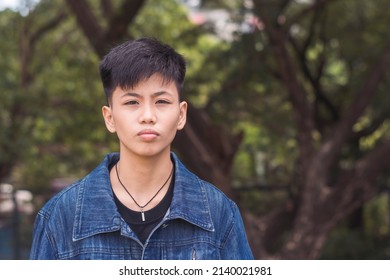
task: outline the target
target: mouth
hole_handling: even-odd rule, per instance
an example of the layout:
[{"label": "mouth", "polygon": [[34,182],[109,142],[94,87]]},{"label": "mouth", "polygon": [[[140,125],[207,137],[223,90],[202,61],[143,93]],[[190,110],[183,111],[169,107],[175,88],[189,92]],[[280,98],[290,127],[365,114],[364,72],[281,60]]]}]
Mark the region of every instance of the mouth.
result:
[{"label": "mouth", "polygon": [[159,132],[158,134],[156,131],[149,129],[145,129],[141,131],[137,134],[137,135],[143,139],[147,141],[149,141],[153,140],[159,136]]}]

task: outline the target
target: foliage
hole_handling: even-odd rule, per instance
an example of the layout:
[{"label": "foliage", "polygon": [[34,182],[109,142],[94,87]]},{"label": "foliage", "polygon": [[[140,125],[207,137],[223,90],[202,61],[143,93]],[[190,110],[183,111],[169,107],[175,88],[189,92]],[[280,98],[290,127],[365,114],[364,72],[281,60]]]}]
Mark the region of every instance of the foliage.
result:
[{"label": "foliage", "polygon": [[[5,74],[0,76],[0,164],[14,164],[13,173],[0,180],[12,181],[37,193],[47,192],[56,178],[79,178],[95,167],[106,153],[117,149],[116,139],[105,130],[100,110],[105,101],[97,70],[98,58],[63,1],[42,0],[34,9],[24,15],[8,10],[0,12],[0,71]],[[244,137],[234,160],[232,169],[234,188],[243,190],[239,198],[243,205],[257,215],[265,214],[299,191],[297,133],[288,92],[276,70],[277,64],[268,38],[258,24],[249,30],[238,30],[231,41],[223,40],[213,33],[191,23],[188,19],[186,9],[176,1],[148,0],[128,30],[132,37],[154,36],[172,45],[184,54],[188,62],[188,72],[184,95],[197,107],[204,109],[212,121],[230,132],[244,132]],[[329,128],[335,125],[360,90],[370,67],[381,54],[387,43],[390,5],[386,0],[364,1],[347,0],[334,3],[299,20],[288,30],[297,47],[307,45],[305,62],[309,72],[323,71],[320,81],[323,90],[335,109],[336,113],[322,103],[318,104],[317,112],[320,123],[313,135],[318,145],[326,138]],[[364,229],[351,230],[344,224],[333,232],[321,258],[380,258],[388,256],[385,251],[375,256],[374,251],[383,243],[390,226],[382,220],[388,211],[386,201],[379,200],[365,206]],[[372,127],[372,132],[357,140],[353,138],[344,149],[339,164],[341,168],[348,168],[389,134],[389,78],[388,74],[379,88],[375,99],[353,128],[356,134]],[[252,7],[236,1],[204,1],[204,9],[222,7],[231,13],[233,21],[240,25],[252,14]],[[49,21],[64,12],[66,15],[59,24],[45,32],[26,53],[21,40],[34,34]],[[308,6],[309,1],[293,1],[283,13],[287,20],[298,11]],[[315,84],[302,74],[299,78],[311,101],[315,99]],[[301,55],[291,45],[288,49],[298,70],[303,67]],[[108,25],[97,2],[90,1],[94,14],[101,18],[101,25]],[[24,69],[21,58],[26,54],[30,60]],[[386,175],[380,181],[387,189],[388,179]],[[277,17],[280,7],[275,4],[272,10]],[[23,72],[28,75],[27,83],[22,81]],[[114,7],[119,8],[119,1],[113,1]],[[308,38],[309,32],[315,32],[313,38]]]},{"label": "foliage", "polygon": [[[68,14],[58,27],[47,32],[34,48],[29,69],[33,78],[28,86],[28,94],[24,91],[20,92],[20,62],[17,54],[21,51],[18,41],[26,24],[30,24],[28,29],[31,34],[47,21],[46,14],[56,14],[63,10],[67,11],[67,7],[60,1],[42,1],[24,17],[17,13],[9,10],[2,12],[2,39],[1,52],[8,60],[2,60],[2,66],[7,75],[1,78],[3,91],[12,92],[1,96],[1,104],[7,108],[16,103],[17,97],[23,100],[20,104],[22,112],[32,120],[24,118],[22,122],[32,124],[29,128],[23,131],[17,131],[18,137],[12,143],[8,140],[14,137],[5,134],[9,129],[0,129],[4,133],[0,140],[14,149],[20,158],[12,179],[21,185],[37,192],[46,192],[55,178],[67,178],[71,180],[82,176],[93,168],[107,152],[117,150],[115,138],[106,131],[101,115],[100,110],[105,101],[97,69],[99,59],[77,26],[74,18]],[[220,45],[211,36],[204,34],[195,26],[189,22],[184,7],[173,1],[150,1],[148,6],[142,10],[130,30],[134,37],[153,36],[173,45],[186,56],[188,62],[188,79],[191,80],[206,65],[205,50],[218,49]],[[191,89],[191,81],[185,94],[190,98],[198,88]],[[10,118],[8,110],[2,109],[2,119]],[[205,88],[208,81],[204,79],[197,86]],[[16,25],[13,30],[4,27],[11,24]],[[3,153],[2,160],[7,161],[7,153]],[[25,142],[18,144],[18,139]],[[99,11],[95,6],[95,14]],[[175,17],[170,16],[174,11]]]},{"label": "foliage", "polygon": [[[215,69],[215,63],[209,63],[210,60],[214,60],[220,58],[220,53],[226,46],[210,34],[206,33],[199,27],[191,23],[188,18],[188,10],[176,1],[167,1],[149,0],[147,6],[138,14],[134,23],[129,29],[131,34],[136,38],[144,36],[150,36],[155,37],[171,45],[181,53],[185,58],[187,62],[187,66],[186,83],[184,93],[184,99],[190,100],[199,106],[202,106],[210,92],[218,92],[221,84],[221,79],[219,76],[224,74]],[[213,73],[213,80],[210,79],[210,73]]]},{"label": "foliage", "polygon": [[389,197],[388,193],[382,194],[365,205],[363,211],[363,227],[351,229],[345,224],[341,225],[333,231],[321,255],[321,259],[374,259],[388,259],[390,252],[390,244],[388,236],[390,228],[389,211]]},{"label": "foliage", "polygon": [[[93,167],[107,149],[107,134],[104,130],[103,123],[100,113],[100,107],[103,103],[103,95],[98,78],[97,65],[98,61],[79,30],[75,28],[75,22],[68,16],[55,31],[49,30],[28,51],[32,53],[28,67],[30,78],[28,84],[22,85],[20,79],[20,62],[17,55],[12,53],[24,52],[19,43],[20,36],[31,36],[49,20],[45,15],[58,13],[64,6],[59,3],[47,1],[41,1],[39,5],[25,17],[9,11],[1,12],[13,15],[6,24],[19,25],[13,30],[14,37],[3,38],[1,42],[7,42],[14,47],[10,50],[4,49],[7,44],[1,44],[2,52],[5,57],[17,60],[13,63],[7,61],[8,76],[15,75],[15,79],[3,88],[13,94],[2,95],[2,105],[4,98],[14,98],[7,106],[19,106],[23,116],[23,124],[29,124],[28,130],[18,130],[14,127],[10,127],[8,131],[15,133],[15,137],[9,137],[5,136],[1,139],[10,143],[9,138],[14,139],[12,145],[17,151],[19,160],[18,167],[14,171],[14,180],[24,187],[40,192],[47,190],[50,186],[53,179],[60,177],[76,177],[80,176]],[[14,123],[19,116],[13,116],[9,123]],[[24,140],[22,144],[18,144],[19,139]],[[1,27],[2,32],[9,29]],[[1,154],[6,155],[7,151]]]},{"label": "foliage", "polygon": [[14,103],[18,102],[21,94],[18,90],[17,86],[19,82],[20,73],[18,57],[18,51],[14,47],[14,46],[18,39],[18,35],[16,31],[19,27],[21,23],[21,16],[9,10],[5,10],[0,18],[0,36],[1,40],[0,51],[0,70],[2,74],[0,80],[1,95],[0,110],[0,146],[2,150],[10,152],[8,153],[3,152],[0,158],[0,163],[7,163],[22,146],[21,139],[15,139],[15,142],[10,143],[12,122],[10,109]]}]

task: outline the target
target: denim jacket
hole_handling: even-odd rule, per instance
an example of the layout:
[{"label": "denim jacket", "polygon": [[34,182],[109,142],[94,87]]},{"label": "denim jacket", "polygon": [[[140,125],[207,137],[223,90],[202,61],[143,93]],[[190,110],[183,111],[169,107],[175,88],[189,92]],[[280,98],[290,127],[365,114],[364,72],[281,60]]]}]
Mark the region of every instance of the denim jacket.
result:
[{"label": "denim jacket", "polygon": [[178,260],[195,259],[254,259],[247,241],[243,223],[238,207],[219,190],[212,185],[202,180],[186,169],[173,152],[172,157],[175,164],[175,181],[173,197],[170,208],[159,225],[155,227],[143,245],[118,212],[113,196],[109,174],[109,167],[119,160],[119,154],[114,153],[106,156],[103,162],[86,177],[68,187],[49,200],[39,212],[36,218],[30,259],[174,259]]}]

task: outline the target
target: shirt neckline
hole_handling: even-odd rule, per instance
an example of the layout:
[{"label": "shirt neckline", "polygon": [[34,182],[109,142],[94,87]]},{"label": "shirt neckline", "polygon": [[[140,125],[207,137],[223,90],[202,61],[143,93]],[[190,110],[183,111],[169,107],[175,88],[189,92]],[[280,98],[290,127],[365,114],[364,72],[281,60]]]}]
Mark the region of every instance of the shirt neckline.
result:
[{"label": "shirt neckline", "polygon": [[145,217],[145,221],[142,221],[141,211],[136,211],[129,208],[120,201],[113,190],[112,190],[115,202],[118,208],[118,210],[124,220],[129,224],[142,224],[154,222],[163,218],[170,206],[172,200],[174,187],[174,172],[172,175],[172,179],[170,183],[169,188],[167,192],[164,196],[162,200],[154,207],[144,212]]}]

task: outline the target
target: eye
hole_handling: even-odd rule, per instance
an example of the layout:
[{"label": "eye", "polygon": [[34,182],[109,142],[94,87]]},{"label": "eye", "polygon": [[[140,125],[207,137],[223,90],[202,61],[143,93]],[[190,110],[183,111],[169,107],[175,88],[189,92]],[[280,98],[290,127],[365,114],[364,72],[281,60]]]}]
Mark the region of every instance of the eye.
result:
[{"label": "eye", "polygon": [[157,99],[156,104],[171,104],[171,102],[170,101],[161,99],[162,100],[158,100]]},{"label": "eye", "polygon": [[124,103],[126,105],[135,105],[139,104],[138,101],[134,100],[131,100]]}]

